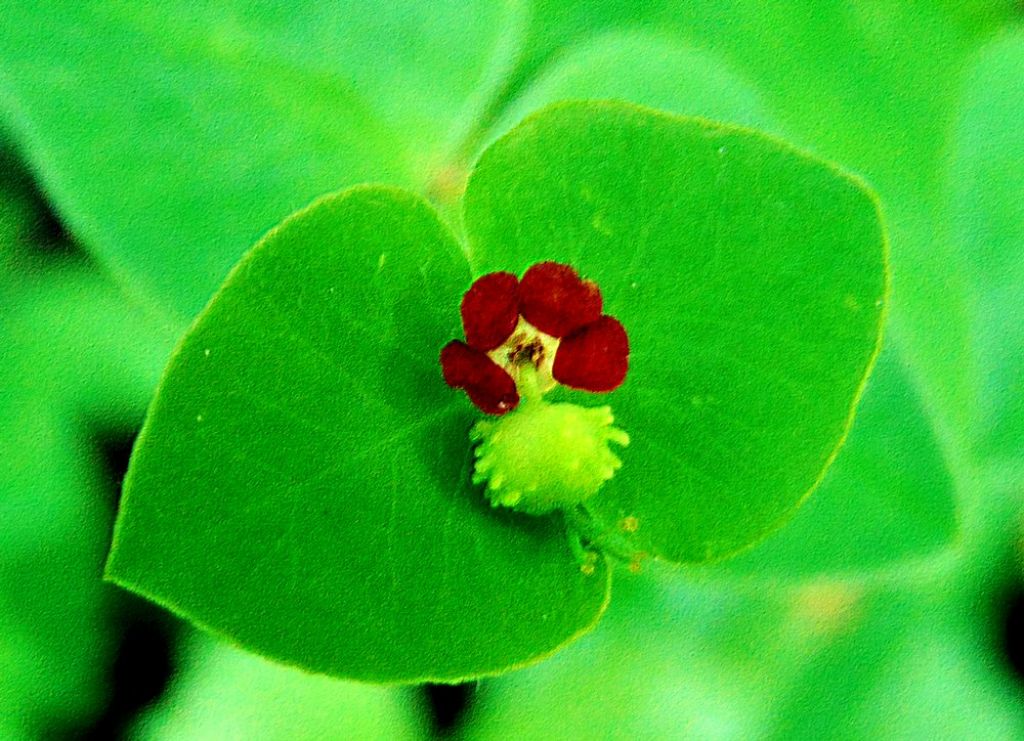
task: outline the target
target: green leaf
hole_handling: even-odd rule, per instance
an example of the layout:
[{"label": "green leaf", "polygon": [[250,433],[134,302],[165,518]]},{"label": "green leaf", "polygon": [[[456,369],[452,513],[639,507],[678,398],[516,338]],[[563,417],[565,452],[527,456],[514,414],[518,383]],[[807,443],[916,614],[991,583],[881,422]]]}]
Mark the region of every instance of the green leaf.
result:
[{"label": "green leaf", "polygon": [[1024,313],[1024,175],[1021,165],[1024,159],[1024,91],[1020,84],[1024,72],[1024,32],[1009,34],[984,49],[965,78],[963,103],[955,132],[953,155],[949,170],[949,194],[954,236],[963,260],[958,264],[972,284],[973,340],[978,363],[977,404],[983,413],[978,441],[982,454],[1021,457],[1021,441],[1024,437],[1024,324],[1019,320]]},{"label": "green leaf", "polygon": [[421,718],[402,690],[342,681],[278,665],[220,642],[215,642],[199,634],[193,634],[178,658],[179,673],[168,693],[142,717],[131,737],[143,741],[190,739],[259,739],[263,741],[346,738],[363,740],[413,738],[420,732]]},{"label": "green leaf", "polygon": [[58,8],[42,0],[33,0],[8,7],[0,32],[0,106],[11,116],[15,131],[65,218],[90,249],[130,287],[189,318],[199,309],[247,247],[276,222],[324,192],[372,179],[426,189],[439,178],[503,80],[514,57],[523,20],[522,2],[378,2],[351,0],[323,5],[271,0],[76,3]]},{"label": "green leaf", "polygon": [[526,90],[508,106],[502,120],[494,127],[492,139],[504,133],[528,114],[548,104],[564,99],[618,99],[682,114],[697,116],[764,129],[774,128],[756,89],[716,54],[669,34],[632,31],[607,33],[572,47],[546,68]]},{"label": "green leaf", "polygon": [[664,5],[671,4],[671,0],[648,0],[640,4],[632,0],[602,0],[596,3],[589,0],[533,0],[531,19],[525,41],[517,77],[524,79],[535,74],[537,69],[557,55],[561,50],[593,35],[613,29],[628,29],[642,24],[661,13]]},{"label": "green leaf", "polygon": [[785,624],[785,605],[745,595],[735,595],[682,583],[676,574],[660,579],[658,574],[616,575],[616,597],[598,628],[544,664],[493,680],[471,711],[463,737],[472,741],[515,739],[541,741],[552,737],[551,728],[558,728],[556,738],[645,739],[740,739],[763,738],[764,715],[801,667],[810,646],[820,645],[811,622]]},{"label": "green leaf", "polygon": [[52,271],[12,285],[0,324],[0,451],[0,521],[4,524],[0,557],[0,738],[39,738],[55,734],[55,727],[78,726],[101,709],[107,690],[103,679],[113,648],[108,637],[111,591],[99,580],[113,516],[111,484],[91,440],[93,434],[127,431],[139,423],[169,347],[169,331],[136,310],[104,279],[88,269],[51,267]]},{"label": "green leaf", "polygon": [[99,579],[112,513],[108,503],[110,493],[98,461],[85,454],[81,432],[75,434],[65,420],[56,420],[42,400],[12,394],[11,402],[0,405],[0,412],[8,416],[0,429],[0,444],[7,455],[0,469],[0,517],[5,524],[0,566],[0,656],[4,669],[0,674],[0,738],[33,738],[42,738],[53,724],[74,724],[98,712],[104,702],[103,671],[108,667],[113,647],[108,636],[110,591]]},{"label": "green leaf", "polygon": [[722,565],[729,574],[741,574],[761,581],[794,578],[863,576],[908,565],[943,551],[953,543],[958,531],[954,485],[923,406],[893,350],[884,351],[866,389],[848,439],[816,492],[788,523],[765,542]]},{"label": "green leaf", "polygon": [[411,195],[383,187],[364,187],[322,199],[275,229],[239,264],[179,347],[165,375],[132,459],[107,572],[108,577],[267,657],[326,674],[377,681],[456,680],[500,671],[541,658],[591,626],[602,612],[608,595],[608,574],[602,563],[594,576],[583,576],[558,521],[493,511],[469,481],[471,454],[467,436],[476,414],[442,382],[438,350],[459,331],[459,301],[470,280],[468,266],[456,243],[427,205]]},{"label": "green leaf", "polygon": [[[559,738],[701,739],[950,738],[1020,739],[1022,722],[1019,694],[992,639],[987,607],[991,594],[950,595],[963,587],[964,562],[958,561],[956,570],[933,572],[926,586],[868,591],[856,585],[825,581],[787,590],[722,590],[719,585],[686,581],[677,574],[616,578],[616,597],[599,627],[546,663],[492,681],[473,709],[462,737],[470,741],[518,739],[543,741],[557,727]],[[990,560],[985,567],[988,589],[992,588]]]},{"label": "green leaf", "polygon": [[[891,357],[869,388],[868,395],[846,445],[818,492],[787,527],[781,529],[769,542],[728,563],[728,570],[766,579],[802,578],[817,574],[868,573],[932,554],[948,545],[956,531],[952,485],[922,405],[895,359]],[[639,32],[609,32],[560,55],[512,105],[497,130],[502,131],[529,112],[559,98],[613,98],[651,105],[674,112],[775,129],[756,89],[714,53],[663,33]]]},{"label": "green leaf", "polygon": [[628,515],[639,519],[639,548],[677,562],[722,558],[764,536],[787,518],[817,483],[845,435],[854,405],[877,350],[886,288],[885,243],[875,202],[860,183],[774,140],[740,129],[666,115],[624,104],[571,102],[536,114],[488,150],[469,179],[465,217],[474,271],[519,270],[542,259],[569,262],[603,288],[606,311],[625,325],[631,341],[631,369],[624,385],[607,399],[632,442],[622,456],[625,466],[593,501],[592,507],[609,526]]}]

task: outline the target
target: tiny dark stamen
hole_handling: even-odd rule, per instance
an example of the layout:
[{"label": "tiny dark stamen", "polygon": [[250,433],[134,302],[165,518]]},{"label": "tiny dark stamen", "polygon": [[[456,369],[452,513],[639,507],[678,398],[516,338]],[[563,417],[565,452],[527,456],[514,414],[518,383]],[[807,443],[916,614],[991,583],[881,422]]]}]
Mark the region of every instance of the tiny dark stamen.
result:
[{"label": "tiny dark stamen", "polygon": [[519,365],[532,364],[538,367],[543,360],[545,351],[543,344],[537,339],[527,343],[517,342],[508,354],[508,360],[511,365]]}]

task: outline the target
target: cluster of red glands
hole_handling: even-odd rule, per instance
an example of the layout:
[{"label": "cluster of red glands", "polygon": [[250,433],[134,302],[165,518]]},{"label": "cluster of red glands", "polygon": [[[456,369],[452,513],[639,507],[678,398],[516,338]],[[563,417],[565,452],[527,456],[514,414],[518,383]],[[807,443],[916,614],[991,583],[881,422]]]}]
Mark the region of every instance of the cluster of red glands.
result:
[{"label": "cluster of red glands", "polygon": [[451,387],[464,389],[473,403],[486,414],[501,415],[516,408],[524,391],[526,369],[542,394],[557,383],[592,392],[609,392],[622,384],[628,369],[629,342],[621,322],[603,313],[603,300],[598,286],[592,281],[582,279],[570,265],[544,261],[529,268],[519,280],[512,272],[492,272],[477,279],[463,297],[460,310],[466,341],[453,340],[443,348],[440,358],[445,380]]}]

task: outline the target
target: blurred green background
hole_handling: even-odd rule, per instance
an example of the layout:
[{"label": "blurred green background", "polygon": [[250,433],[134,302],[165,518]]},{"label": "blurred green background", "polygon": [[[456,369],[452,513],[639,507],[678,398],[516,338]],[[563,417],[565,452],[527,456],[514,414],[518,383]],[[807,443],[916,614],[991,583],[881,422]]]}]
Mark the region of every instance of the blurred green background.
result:
[{"label": "blurred green background", "polygon": [[[90,2],[71,4],[18,0],[0,25],[0,529],[0,738],[417,738],[446,733],[465,738],[1024,738],[1021,631],[1024,603],[1019,557],[1024,449],[1024,7],[1008,0],[732,0],[420,2]],[[894,293],[886,347],[849,441],[820,489],[789,526],[754,550],[717,567],[618,575],[612,608],[596,630],[543,664],[466,687],[382,688],[305,675],[216,643],[162,611],[99,581],[131,441],[173,344],[234,262],[262,232],[319,194],[368,180],[394,183],[426,193],[457,225],[460,184],[479,149],[531,111],[555,99],[618,98],[768,130],[860,174],[879,192],[891,232]]]}]

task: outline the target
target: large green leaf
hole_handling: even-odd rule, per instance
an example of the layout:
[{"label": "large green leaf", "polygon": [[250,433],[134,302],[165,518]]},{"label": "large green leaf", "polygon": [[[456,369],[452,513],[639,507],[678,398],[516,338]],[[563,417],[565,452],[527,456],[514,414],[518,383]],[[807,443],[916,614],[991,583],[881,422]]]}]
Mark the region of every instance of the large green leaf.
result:
[{"label": "large green leaf", "polygon": [[88,247],[136,291],[151,296],[188,317],[200,308],[241,253],[272,225],[322,193],[371,179],[425,188],[445,169],[459,144],[473,126],[512,63],[523,18],[522,2],[440,2],[348,0],[324,4],[298,4],[282,0],[139,3],[126,1],[63,4],[34,0],[8,6],[0,30],[0,101],[63,215]]},{"label": "large green leaf", "polygon": [[813,489],[843,439],[864,380],[877,351],[886,287],[885,243],[875,202],[858,182],[771,139],[745,130],[665,115],[624,104],[575,103],[552,107],[528,120],[486,152],[470,178],[465,217],[475,272],[523,268],[546,258],[571,263],[603,287],[606,311],[623,322],[631,338],[631,370],[624,386],[609,397],[617,419],[632,437],[623,469],[593,501],[592,507],[609,525],[631,515],[641,523],[636,539],[643,550],[677,561],[703,561],[729,555],[777,527]]},{"label": "large green leaf", "polygon": [[1019,321],[1024,312],[1024,148],[1024,33],[1017,31],[986,47],[966,76],[962,108],[956,128],[954,152],[949,171],[950,204],[956,241],[963,259],[959,265],[972,282],[973,340],[979,362],[978,405],[983,412],[980,446],[983,454],[1021,457],[1024,432],[1024,322]]},{"label": "large green leaf", "polygon": [[364,187],[321,200],[268,235],[238,266],[174,355],[132,458],[107,576],[258,652],[318,672],[379,681],[452,680],[500,671],[544,656],[594,623],[607,600],[608,576],[602,565],[593,576],[583,576],[567,545],[560,521],[493,512],[469,483],[469,406],[442,383],[438,359],[439,347],[459,333],[458,302],[469,281],[469,269],[456,243],[423,201],[383,187]]},{"label": "large green leaf", "polygon": [[[956,532],[952,483],[936,442],[929,418],[907,374],[891,348],[884,369],[872,382],[849,441],[823,483],[822,489],[794,519],[767,543],[729,563],[728,569],[763,579],[791,579],[823,574],[862,574],[898,566],[902,562],[938,552],[951,542]],[[617,98],[678,112],[771,130],[778,128],[760,101],[760,93],[714,53],[660,32],[610,32],[563,53],[512,103],[496,130],[502,131],[532,111],[559,98]]]}]

